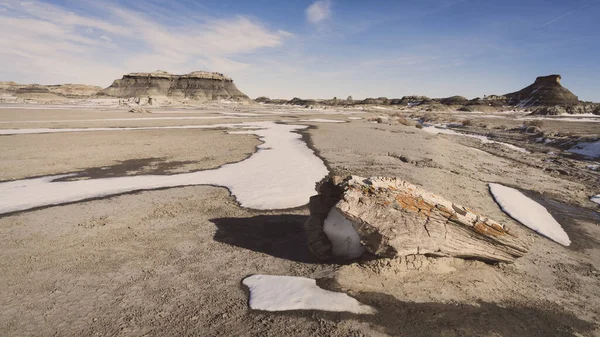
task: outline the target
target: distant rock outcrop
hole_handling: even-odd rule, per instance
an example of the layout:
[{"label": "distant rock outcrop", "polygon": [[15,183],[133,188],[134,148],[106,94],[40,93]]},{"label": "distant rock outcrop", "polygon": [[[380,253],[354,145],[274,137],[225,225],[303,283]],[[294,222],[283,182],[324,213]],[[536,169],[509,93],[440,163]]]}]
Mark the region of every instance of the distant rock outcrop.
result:
[{"label": "distant rock outcrop", "polygon": [[79,84],[46,85],[32,84],[20,84],[11,81],[9,82],[0,82],[0,94],[14,96],[19,99],[26,100],[63,100],[66,98],[89,98],[103,89],[98,86],[94,86]]},{"label": "distant rock outcrop", "polygon": [[561,85],[561,75],[550,75],[538,77],[533,84],[519,91],[503,95],[508,99],[508,104],[521,107],[544,106],[558,106],[575,105],[579,103],[578,97]]},{"label": "distant rock outcrop", "polygon": [[207,101],[225,99],[240,101],[244,101],[249,100],[247,96],[237,89],[231,78],[227,77],[220,73],[199,71],[190,73],[185,75],[175,75],[162,71],[158,71],[150,73],[133,73],[124,75],[122,79],[115,80],[112,85],[97,94],[100,95],[122,98],[147,98],[149,102],[155,102],[165,100],[184,101],[182,100]]}]

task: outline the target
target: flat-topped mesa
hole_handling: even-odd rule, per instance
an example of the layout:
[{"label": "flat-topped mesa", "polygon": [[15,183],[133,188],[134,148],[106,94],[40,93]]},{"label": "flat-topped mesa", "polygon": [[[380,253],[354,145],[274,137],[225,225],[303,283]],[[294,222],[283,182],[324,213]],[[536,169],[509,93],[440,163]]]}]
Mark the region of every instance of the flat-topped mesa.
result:
[{"label": "flat-topped mesa", "polygon": [[561,86],[562,88],[561,82],[560,84],[562,77],[558,74],[553,74],[555,75],[541,76],[537,77],[534,83],[535,84],[556,85]]},{"label": "flat-topped mesa", "polygon": [[208,101],[224,99],[243,101],[247,101],[248,97],[236,88],[231,78],[217,72],[196,71],[183,75],[176,75],[163,71],[157,71],[148,73],[132,73],[124,75],[122,79],[115,80],[112,85],[100,92],[99,95],[123,98],[135,98],[139,99],[146,98],[150,102],[163,99],[166,100],[181,100]]},{"label": "flat-topped mesa", "polygon": [[521,107],[544,106],[553,106],[557,105],[562,106],[574,105],[579,104],[579,98],[566,88],[561,85],[561,81],[562,77],[557,74],[552,75],[537,77],[533,84],[519,91],[504,95],[508,100],[508,104]]},{"label": "flat-topped mesa", "polygon": [[216,72],[198,71],[192,72],[188,74],[182,75],[177,75],[171,74],[165,71],[158,70],[158,71],[147,73],[139,72],[141,73],[132,73],[122,76],[125,78],[145,77],[154,78],[166,78],[170,79],[189,78],[206,79],[226,81],[232,81],[231,77],[228,77],[221,73]]}]

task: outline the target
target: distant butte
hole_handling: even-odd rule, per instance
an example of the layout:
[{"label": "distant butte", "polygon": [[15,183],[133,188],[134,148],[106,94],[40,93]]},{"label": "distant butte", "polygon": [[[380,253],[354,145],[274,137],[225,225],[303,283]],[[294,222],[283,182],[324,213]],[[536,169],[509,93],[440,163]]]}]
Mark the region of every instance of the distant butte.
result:
[{"label": "distant butte", "polygon": [[521,107],[542,106],[553,106],[558,105],[562,106],[569,105],[574,105],[579,103],[579,98],[566,88],[561,85],[561,76],[557,74],[545,76],[537,77],[533,84],[519,91],[504,95],[507,99],[508,104]]},{"label": "distant butte", "polygon": [[237,89],[231,78],[226,76],[221,73],[214,72],[198,71],[183,75],[176,75],[163,71],[157,71],[148,73],[131,73],[123,76],[122,79],[115,80],[112,85],[98,93],[99,96],[107,96],[121,98],[131,98],[148,99],[151,105],[153,101],[174,100],[211,101],[225,99],[237,101],[246,101],[250,99],[247,96]]}]

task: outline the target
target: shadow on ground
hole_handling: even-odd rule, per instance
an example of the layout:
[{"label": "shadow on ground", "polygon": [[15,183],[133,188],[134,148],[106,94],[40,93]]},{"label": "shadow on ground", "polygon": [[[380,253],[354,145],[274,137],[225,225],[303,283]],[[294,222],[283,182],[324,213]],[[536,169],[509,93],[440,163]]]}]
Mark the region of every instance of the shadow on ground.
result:
[{"label": "shadow on ground", "polygon": [[600,215],[592,210],[578,206],[562,203],[538,192],[526,190],[520,190],[527,196],[545,207],[548,211],[560,224],[567,233],[572,242],[568,248],[572,250],[581,251],[587,249],[596,248],[600,247],[600,240],[588,232],[580,223],[585,223],[594,224],[600,222]]},{"label": "shadow on ground", "polygon": [[224,243],[238,247],[247,249],[280,258],[303,263],[315,263],[317,262],[309,251],[303,225],[309,216],[302,215],[279,214],[277,215],[260,215],[247,218],[219,218],[209,220],[216,225],[217,230],[214,236],[215,241]]},{"label": "shadow on ground", "polygon": [[90,179],[95,179],[133,175],[140,174],[139,172],[143,172],[143,174],[154,174],[159,175],[170,174],[172,170],[189,164],[193,164],[193,161],[169,161],[165,158],[156,158],[152,157],[150,158],[132,159],[121,161],[114,165],[88,168],[74,173],[75,175],[54,180],[57,181],[67,181],[81,179],[82,177]]},{"label": "shadow on ground", "polygon": [[354,314],[313,311],[311,313],[299,311],[276,313],[287,317],[308,316],[314,319],[325,319],[338,323],[343,320],[352,319],[366,323],[379,332],[395,336],[424,336],[428,337],[449,336],[544,336],[576,336],[587,335],[596,328],[595,324],[579,319],[555,304],[550,302],[529,306],[512,303],[505,303],[501,304],[484,302],[479,302],[475,305],[444,303],[425,303],[403,302],[388,294],[372,292],[364,292],[353,295],[356,299],[377,309],[378,313],[373,315],[358,315]]}]

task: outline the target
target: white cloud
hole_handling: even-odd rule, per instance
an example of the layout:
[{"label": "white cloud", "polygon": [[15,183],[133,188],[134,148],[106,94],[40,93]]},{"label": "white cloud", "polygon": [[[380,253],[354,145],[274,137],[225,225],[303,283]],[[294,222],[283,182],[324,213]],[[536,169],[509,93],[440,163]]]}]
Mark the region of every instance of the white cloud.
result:
[{"label": "white cloud", "polygon": [[318,23],[324,20],[329,18],[331,15],[331,2],[328,0],[317,0],[306,9],[306,14],[307,20],[311,23]]},{"label": "white cloud", "polygon": [[[180,73],[201,70],[225,72],[245,69],[249,65],[235,59],[267,48],[279,47],[293,34],[279,30],[272,30],[256,20],[243,16],[238,16],[216,20],[199,20],[192,17],[174,17],[170,14],[152,13],[152,16],[115,5],[103,5],[87,12],[92,14],[77,14],[56,6],[39,2],[24,2],[8,0],[7,11],[0,11],[0,64],[12,66],[0,68],[0,79],[24,82],[53,83],[77,82],[90,84],[107,85],[125,73],[136,71],[153,71],[159,69]],[[181,24],[175,25],[165,24],[175,20]]]}]

